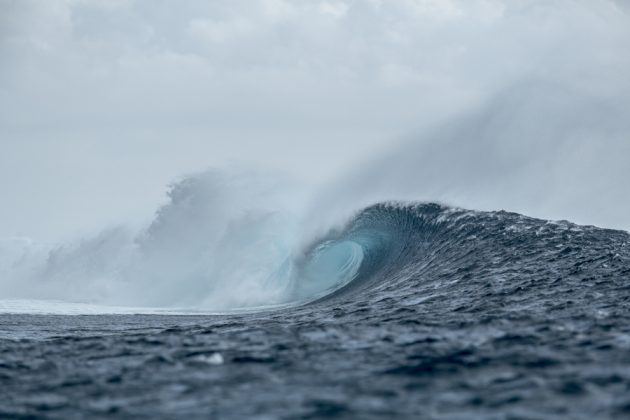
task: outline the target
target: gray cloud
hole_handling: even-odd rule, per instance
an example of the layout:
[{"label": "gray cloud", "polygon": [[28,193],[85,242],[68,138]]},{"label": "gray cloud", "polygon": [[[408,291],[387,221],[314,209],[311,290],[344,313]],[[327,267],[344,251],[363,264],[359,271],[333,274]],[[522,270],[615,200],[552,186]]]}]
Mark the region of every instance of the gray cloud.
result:
[{"label": "gray cloud", "polygon": [[[0,0],[0,187],[6,200],[0,211],[0,236],[26,235],[52,240],[121,221],[138,222],[148,219],[164,197],[165,184],[191,171],[235,160],[289,172],[314,181],[329,179],[373,154],[392,148],[395,140],[476,108],[523,80],[540,79],[558,85],[616,109],[626,105],[630,90],[629,17],[623,1],[586,1],[412,0],[396,1],[252,1],[209,2],[194,0],[178,2],[130,0],[105,1],[57,0],[43,2]],[[524,165],[538,161],[531,148],[513,146],[519,153]],[[561,205],[551,211],[530,207],[542,216],[563,213]],[[586,156],[583,164],[599,174],[606,172]],[[505,179],[525,183],[517,169]],[[413,143],[429,142],[430,136],[416,135]],[[473,169],[483,177],[483,166]]]}]

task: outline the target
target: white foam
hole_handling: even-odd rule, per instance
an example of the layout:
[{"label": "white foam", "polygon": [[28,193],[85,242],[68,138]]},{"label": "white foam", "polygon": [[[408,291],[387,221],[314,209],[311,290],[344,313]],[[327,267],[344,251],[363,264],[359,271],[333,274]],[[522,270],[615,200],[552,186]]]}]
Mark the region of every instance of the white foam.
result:
[{"label": "white foam", "polygon": [[136,314],[173,315],[181,315],[210,314],[210,312],[206,311],[191,309],[174,309],[114,306],[87,303],[71,302],[67,302],[52,300],[12,299],[0,300],[0,314],[7,314],[55,315],[132,315]]}]

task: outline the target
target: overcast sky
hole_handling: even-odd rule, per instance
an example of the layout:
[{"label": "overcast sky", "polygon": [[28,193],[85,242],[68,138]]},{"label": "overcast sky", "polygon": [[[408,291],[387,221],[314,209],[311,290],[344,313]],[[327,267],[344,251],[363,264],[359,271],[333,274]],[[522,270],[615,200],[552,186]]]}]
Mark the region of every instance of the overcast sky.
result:
[{"label": "overcast sky", "polygon": [[[177,178],[205,168],[235,162],[281,170],[317,183],[395,147],[402,138],[422,142],[426,127],[447,123],[454,116],[474,112],[515,84],[534,79],[562,85],[616,108],[628,104],[630,85],[630,21],[626,0],[337,0],[241,0],[219,1],[191,0],[0,0],[0,236],[28,236],[49,241],[95,230],[110,223],[147,221],[164,198],[167,185]],[[585,156],[587,166],[596,173],[602,168]],[[628,205],[627,198],[612,205]]]}]

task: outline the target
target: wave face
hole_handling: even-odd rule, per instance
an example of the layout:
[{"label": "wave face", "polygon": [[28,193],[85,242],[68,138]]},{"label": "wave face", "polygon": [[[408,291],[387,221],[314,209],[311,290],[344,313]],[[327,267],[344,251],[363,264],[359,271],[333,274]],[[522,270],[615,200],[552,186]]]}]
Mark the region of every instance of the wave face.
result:
[{"label": "wave face", "polygon": [[[476,212],[434,204],[383,203],[364,209],[343,231],[330,235],[309,251],[305,266],[307,271],[315,265],[322,276],[297,275],[301,282],[297,289],[312,290],[308,282],[336,279],[335,283],[317,303],[334,302],[350,295],[353,300],[385,299],[390,296],[403,297],[405,301],[414,302],[442,298],[454,302],[467,295],[466,305],[487,305],[487,298],[517,300],[519,295],[527,293],[530,303],[540,305],[569,286],[594,277],[624,279],[630,274],[630,238],[627,232],[580,226],[564,221],[552,222],[507,212]],[[326,260],[325,267],[319,267],[320,260]],[[532,289],[540,290],[541,294],[532,293]]]}]

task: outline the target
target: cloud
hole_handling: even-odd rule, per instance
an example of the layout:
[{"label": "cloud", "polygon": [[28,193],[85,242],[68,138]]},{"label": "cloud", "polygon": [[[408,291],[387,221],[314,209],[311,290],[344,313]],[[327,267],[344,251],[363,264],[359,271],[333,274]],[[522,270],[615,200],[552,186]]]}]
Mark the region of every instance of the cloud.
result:
[{"label": "cloud", "polygon": [[[164,184],[174,177],[205,167],[237,160],[288,171],[313,180],[326,180],[374,153],[391,148],[395,140],[476,107],[520,81],[535,78],[578,89],[596,100],[624,104],[630,90],[630,56],[625,52],[630,42],[630,17],[623,2],[608,0],[503,1],[499,0],[303,1],[276,0],[215,2],[187,0],[176,3],[144,0],[90,1],[81,0],[19,1],[0,0],[0,186],[10,204],[0,209],[0,235],[32,234],[51,238],[78,228],[85,229],[131,215],[149,215],[163,198]],[[37,220],[37,211],[27,209],[49,207],[49,220]],[[76,207],[86,210],[83,217],[66,217]]]},{"label": "cloud", "polygon": [[337,19],[342,18],[346,15],[349,9],[349,5],[343,2],[324,2],[319,5],[320,11],[325,14],[331,15],[333,17]]},{"label": "cloud", "polygon": [[207,19],[192,19],[189,24],[190,31],[194,35],[200,37],[203,41],[207,41],[213,43],[223,43],[231,41],[238,37],[245,36],[254,32],[252,25],[247,20],[235,19],[231,21],[218,21],[218,22]]}]

